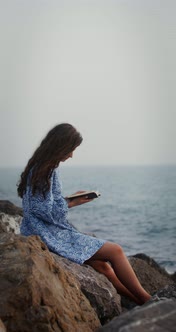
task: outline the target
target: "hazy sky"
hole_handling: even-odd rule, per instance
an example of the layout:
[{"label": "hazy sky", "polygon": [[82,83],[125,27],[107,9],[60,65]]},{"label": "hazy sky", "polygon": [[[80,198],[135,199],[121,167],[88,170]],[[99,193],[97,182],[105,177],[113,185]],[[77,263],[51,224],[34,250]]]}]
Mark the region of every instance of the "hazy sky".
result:
[{"label": "hazy sky", "polygon": [[176,0],[109,0],[103,1],[79,0],[0,0],[0,108],[0,166],[24,166],[44,136],[52,126],[62,122],[70,122],[82,133],[84,140],[81,146],[76,150],[74,159],[67,164],[151,164],[176,163],[176,93],[175,89],[176,77]]}]

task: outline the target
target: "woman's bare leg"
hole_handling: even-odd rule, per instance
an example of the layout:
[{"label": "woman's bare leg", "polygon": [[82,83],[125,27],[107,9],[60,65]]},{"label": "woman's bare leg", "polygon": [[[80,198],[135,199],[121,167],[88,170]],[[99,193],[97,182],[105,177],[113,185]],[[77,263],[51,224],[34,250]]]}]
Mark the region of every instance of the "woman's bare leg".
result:
[{"label": "woman's bare leg", "polygon": [[141,302],[125,287],[120,281],[117,277],[114,271],[110,265],[106,262],[98,260],[93,260],[95,261],[89,261],[86,263],[94,268],[94,269],[102,274],[104,274],[113,285],[117,291],[118,294],[128,297],[133,301],[137,303],[137,304],[141,304]]},{"label": "woman's bare leg", "polygon": [[149,300],[151,296],[147,293],[141,285],[130,264],[127,258],[122,249],[119,245],[110,242],[106,242],[89,260],[84,263],[88,264],[95,260],[108,261],[110,262],[115,273],[117,277],[120,281],[133,295],[133,296],[137,298],[141,304],[142,304]]}]

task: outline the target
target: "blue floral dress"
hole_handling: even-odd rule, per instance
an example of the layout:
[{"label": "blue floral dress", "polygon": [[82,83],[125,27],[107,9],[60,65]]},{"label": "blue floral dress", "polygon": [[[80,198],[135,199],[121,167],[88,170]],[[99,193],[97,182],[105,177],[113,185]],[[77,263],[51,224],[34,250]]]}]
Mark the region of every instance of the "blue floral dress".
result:
[{"label": "blue floral dress", "polygon": [[56,169],[55,169],[51,176],[51,182],[50,189],[47,193],[44,198],[42,194],[37,193],[33,196],[31,187],[28,185],[22,201],[23,207],[23,217],[21,227],[21,234],[26,236],[33,235],[38,235],[47,246],[49,250],[75,262],[81,264],[95,254],[102,246],[107,241],[81,233],[74,228],[67,220],[68,210],[67,202],[61,194],[61,186]]}]

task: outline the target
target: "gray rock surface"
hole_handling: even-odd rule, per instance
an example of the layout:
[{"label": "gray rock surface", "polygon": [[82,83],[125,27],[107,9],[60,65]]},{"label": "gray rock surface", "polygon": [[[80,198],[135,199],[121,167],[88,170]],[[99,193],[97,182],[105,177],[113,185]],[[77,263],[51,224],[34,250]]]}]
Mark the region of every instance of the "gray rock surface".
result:
[{"label": "gray rock surface", "polygon": [[152,302],[136,308],[114,319],[109,323],[98,329],[97,332],[150,332],[148,331],[157,332],[175,332],[176,320],[176,301],[170,299],[167,299],[156,302]]},{"label": "gray rock surface", "polygon": [[4,213],[0,213],[0,233],[7,233],[12,232],[10,233],[20,234],[20,226],[22,218],[20,215],[12,216]]},{"label": "gray rock surface", "polygon": [[[174,282],[172,279],[171,275],[168,274],[164,269],[160,268],[156,262],[154,260],[149,257],[145,255],[142,256],[145,256],[145,259],[134,256],[129,257],[130,264],[131,264],[138,278],[142,285],[151,295],[158,291],[158,290],[163,288],[167,285],[173,284]],[[151,265],[151,261],[153,262]]]},{"label": "gray rock surface", "polygon": [[81,287],[81,290],[88,299],[91,305],[95,310],[102,324],[103,324],[111,319],[115,316],[119,315],[122,311],[121,304],[121,297],[108,279],[103,275],[94,270],[93,268],[87,265],[80,265],[70,261],[57,255],[53,254],[53,256],[60,266],[65,270],[69,271],[69,273],[73,275],[79,282]]},{"label": "gray rock surface", "polygon": [[0,233],[4,233],[11,232],[16,234],[20,234],[20,226],[22,218],[23,212],[22,214],[22,209],[16,206],[12,203],[10,201],[4,200],[0,200]]},{"label": "gray rock surface", "polygon": [[9,201],[7,200],[0,200],[0,212],[2,212],[9,215],[13,216],[18,215],[23,216],[23,212],[22,208],[18,207]]},{"label": "gray rock surface", "polygon": [[164,298],[162,297],[166,298],[175,299],[176,301],[176,283],[173,283],[175,284],[165,286],[164,288],[157,291],[157,294],[159,298]]},{"label": "gray rock surface", "polygon": [[128,257],[138,258],[145,261],[148,265],[152,267],[159,272],[168,277],[172,276],[152,258],[143,253],[139,253],[135,255]]}]

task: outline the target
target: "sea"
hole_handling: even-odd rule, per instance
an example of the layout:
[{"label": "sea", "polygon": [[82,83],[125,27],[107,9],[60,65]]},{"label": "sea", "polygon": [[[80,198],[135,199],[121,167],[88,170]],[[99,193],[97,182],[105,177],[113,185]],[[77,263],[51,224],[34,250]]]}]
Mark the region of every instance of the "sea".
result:
[{"label": "sea", "polygon": [[[101,196],[86,204],[69,209],[69,220],[76,228],[82,232],[94,234],[97,237],[120,244],[123,248],[127,256],[143,253],[151,257],[161,266],[171,273],[176,272],[176,165],[162,166],[94,166],[66,166],[63,164],[59,168],[60,177],[62,182],[62,190],[64,196],[74,193],[80,190],[95,190],[100,192]],[[22,169],[18,168],[0,168],[0,199],[8,200],[21,207],[21,200],[17,195],[16,188]]]}]

